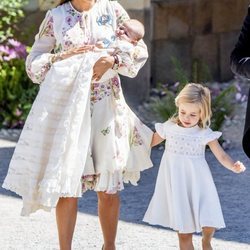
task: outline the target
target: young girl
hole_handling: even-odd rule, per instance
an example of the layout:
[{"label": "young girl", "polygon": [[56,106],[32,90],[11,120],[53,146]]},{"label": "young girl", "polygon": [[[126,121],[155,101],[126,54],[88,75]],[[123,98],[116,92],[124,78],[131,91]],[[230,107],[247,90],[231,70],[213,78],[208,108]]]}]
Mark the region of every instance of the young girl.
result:
[{"label": "young girl", "polygon": [[226,152],[222,148],[217,140],[221,136],[221,132],[214,132],[209,127],[210,123],[211,111],[210,103],[211,99],[209,89],[199,84],[190,83],[186,85],[175,99],[178,112],[175,116],[164,123],[156,123],[156,131],[153,136],[151,146],[154,146],[166,139],[165,150],[161,161],[154,194],[144,217],[143,221],[153,224],[171,228],[178,232],[180,250],[193,250],[192,235],[195,232],[202,232],[202,246],[203,250],[212,249],[211,244],[211,240],[215,230],[216,229],[225,227],[223,216],[217,192],[211,173],[204,156],[206,144],[208,145],[215,156],[222,165],[227,168],[236,173],[244,172],[245,168],[241,161],[234,162]]}]

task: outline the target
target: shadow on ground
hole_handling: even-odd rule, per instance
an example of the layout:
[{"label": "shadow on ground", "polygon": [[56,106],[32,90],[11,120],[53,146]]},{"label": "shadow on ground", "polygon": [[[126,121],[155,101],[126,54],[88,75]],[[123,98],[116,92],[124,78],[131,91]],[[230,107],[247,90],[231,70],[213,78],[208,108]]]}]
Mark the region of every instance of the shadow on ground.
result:
[{"label": "shadow on ground", "polygon": [[[224,240],[250,244],[250,190],[249,186],[250,180],[250,168],[245,173],[238,175],[231,172],[223,168],[209,152],[207,158],[217,187],[221,202],[227,228],[217,231],[215,235],[215,238]],[[138,186],[126,185],[125,190],[121,192],[121,209],[120,220],[138,224],[146,224],[142,222],[142,219],[154,190],[154,187],[161,155],[163,152],[162,150],[154,149],[152,153],[153,162],[156,167],[143,172]],[[88,214],[97,215],[97,198],[95,192],[89,190],[79,201],[79,212]],[[1,185],[7,173],[8,166],[12,153],[13,155],[14,148],[0,148],[0,185]],[[241,150],[234,149],[228,152],[235,160],[241,160],[247,165],[249,165],[249,161]],[[8,196],[18,197],[17,195],[0,187],[0,194]]]}]

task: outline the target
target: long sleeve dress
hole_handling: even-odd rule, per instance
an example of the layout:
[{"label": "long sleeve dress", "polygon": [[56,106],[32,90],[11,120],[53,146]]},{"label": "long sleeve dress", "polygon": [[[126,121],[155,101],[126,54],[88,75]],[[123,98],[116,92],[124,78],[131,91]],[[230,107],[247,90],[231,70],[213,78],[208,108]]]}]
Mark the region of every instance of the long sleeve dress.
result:
[{"label": "long sleeve dress", "polygon": [[100,40],[104,40],[112,42],[115,38],[115,31],[118,25],[129,18],[124,9],[115,1],[97,0],[93,8],[85,12],[79,12],[68,2],[47,12],[26,62],[27,72],[34,83],[41,83],[41,88],[30,112],[10,163],[9,170],[4,182],[3,187],[11,190],[22,196],[23,202],[22,215],[27,215],[39,209],[49,211],[56,206],[59,197],[79,197],[88,189],[110,193],[114,193],[123,189],[123,182],[130,182],[135,185],[140,178],[140,171],[153,166],[150,157],[150,143],[153,132],[143,124],[130,109],[124,99],[118,73],[130,77],[135,77],[139,70],[145,64],[148,55],[146,46],[142,40],[134,49],[134,53],[127,54],[122,52],[117,54],[119,62],[116,75],[104,82],[91,82],[93,72],[92,67],[97,59],[91,52],[83,55],[80,64],[78,58],[74,57],[51,64],[51,56],[55,53],[68,50],[86,44],[93,44]]}]

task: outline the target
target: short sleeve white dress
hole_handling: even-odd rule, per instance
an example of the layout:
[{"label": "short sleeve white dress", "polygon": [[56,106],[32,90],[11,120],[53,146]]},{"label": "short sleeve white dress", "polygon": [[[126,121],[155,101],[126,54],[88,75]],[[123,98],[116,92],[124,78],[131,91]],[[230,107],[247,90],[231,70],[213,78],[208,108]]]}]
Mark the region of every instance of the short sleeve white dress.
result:
[{"label": "short sleeve white dress", "polygon": [[210,227],[221,228],[225,227],[223,216],[218,195],[209,167],[205,159],[205,147],[207,143],[221,136],[221,132],[213,132],[210,128],[202,129],[197,126],[190,128],[184,128],[170,121],[168,121],[162,124],[158,123],[155,127],[157,132],[161,137],[166,139],[165,150],[160,165],[154,193],[143,220],[153,225],[159,225],[171,228],[181,233],[188,233],[201,232],[203,227]]}]

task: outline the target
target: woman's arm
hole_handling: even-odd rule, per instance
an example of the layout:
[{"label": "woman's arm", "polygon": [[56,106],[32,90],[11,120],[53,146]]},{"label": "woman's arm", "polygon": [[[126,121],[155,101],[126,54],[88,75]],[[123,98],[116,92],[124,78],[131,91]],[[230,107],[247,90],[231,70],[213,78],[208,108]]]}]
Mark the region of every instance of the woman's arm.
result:
[{"label": "woman's arm", "polygon": [[50,10],[48,11],[45,18],[42,23],[39,29],[39,33],[35,36],[35,41],[28,56],[26,60],[26,70],[28,75],[34,83],[41,83],[44,79],[47,73],[50,68],[52,63],[68,58],[74,55],[83,53],[94,49],[94,45],[87,45],[77,48],[72,49],[67,51],[56,53],[51,53],[54,48],[56,44],[56,40],[54,35],[53,24],[53,17]]},{"label": "woman's arm", "polygon": [[54,36],[53,27],[53,18],[51,14],[51,11],[48,11],[39,29],[39,33],[35,36],[35,41],[28,56],[26,60],[26,70],[28,75],[34,83],[41,83],[44,79],[47,72],[50,69],[51,63],[50,61],[52,56],[51,52],[54,48],[56,43],[56,40]]},{"label": "woman's arm", "polygon": [[220,145],[218,141],[219,140],[214,140],[210,142],[209,141],[208,145],[215,156],[220,163],[226,168],[236,173],[239,173],[245,171],[245,166],[240,162],[239,161],[235,162],[232,159],[223,149]]},{"label": "woman's arm", "polygon": [[152,147],[153,147],[159,144],[163,141],[166,140],[161,137],[160,136],[157,132],[155,132],[152,137],[151,146]]},{"label": "woman's arm", "polygon": [[113,56],[104,56],[106,57],[101,57],[101,58],[97,60],[93,68],[93,75],[92,79],[98,81],[100,80],[104,73],[114,65],[114,62],[115,60]]},{"label": "woman's arm", "polygon": [[[139,71],[145,63],[148,57],[148,53],[147,48],[144,42],[141,39],[134,48],[133,53],[124,52],[120,50],[116,51],[116,54],[111,56],[101,57],[95,64],[93,70],[93,79],[98,81],[107,70],[111,68],[117,71],[119,74],[130,77],[135,77]],[[124,21],[130,19],[127,13],[121,5],[116,1],[112,1],[111,3],[114,10],[116,21],[118,26],[124,22]]]},{"label": "woman's arm", "polygon": [[247,78],[250,78],[250,6],[248,9],[248,13],[244,21],[240,34],[239,38],[236,44],[234,49],[231,54],[231,69],[233,73],[240,75]]}]

